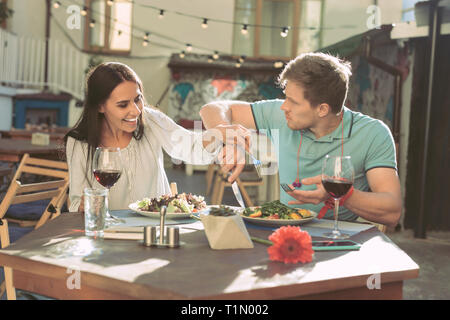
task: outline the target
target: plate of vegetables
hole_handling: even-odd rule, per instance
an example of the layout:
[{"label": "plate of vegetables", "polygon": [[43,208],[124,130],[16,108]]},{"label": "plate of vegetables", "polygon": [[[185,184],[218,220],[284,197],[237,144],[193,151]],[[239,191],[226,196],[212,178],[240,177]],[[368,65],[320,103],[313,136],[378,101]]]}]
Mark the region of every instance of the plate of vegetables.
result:
[{"label": "plate of vegetables", "polygon": [[182,194],[170,195],[165,195],[155,198],[145,198],[139,201],[130,204],[129,208],[139,214],[145,216],[153,218],[160,218],[160,212],[162,205],[167,207],[165,218],[169,219],[188,218],[194,213],[196,214],[207,209],[207,206],[204,200],[204,197],[191,194],[181,193]]},{"label": "plate of vegetables", "polygon": [[273,227],[287,225],[299,225],[311,221],[317,216],[316,212],[307,209],[297,208],[293,208],[283,204],[279,200],[275,200],[256,207],[249,207],[244,210],[241,215],[244,220],[254,224]]}]

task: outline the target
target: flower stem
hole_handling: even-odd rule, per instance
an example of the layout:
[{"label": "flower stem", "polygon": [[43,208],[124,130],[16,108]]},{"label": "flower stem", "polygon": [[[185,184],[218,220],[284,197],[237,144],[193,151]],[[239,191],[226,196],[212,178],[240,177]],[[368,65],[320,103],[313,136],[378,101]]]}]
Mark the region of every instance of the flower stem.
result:
[{"label": "flower stem", "polygon": [[274,244],[271,241],[255,237],[250,237],[251,239],[252,240],[256,242],[270,246]]}]

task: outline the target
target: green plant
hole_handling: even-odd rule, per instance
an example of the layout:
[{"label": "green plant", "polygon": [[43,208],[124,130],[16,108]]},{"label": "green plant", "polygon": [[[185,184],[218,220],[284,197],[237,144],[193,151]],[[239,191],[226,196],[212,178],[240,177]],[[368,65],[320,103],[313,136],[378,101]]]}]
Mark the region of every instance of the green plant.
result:
[{"label": "green plant", "polygon": [[91,69],[97,66],[103,62],[103,61],[100,56],[95,55],[91,55],[88,62],[88,66],[85,70],[85,74],[88,74]]},{"label": "green plant", "polygon": [[7,3],[0,2],[0,24],[3,23],[7,19],[12,16],[14,12],[13,10],[8,8],[6,4]]}]

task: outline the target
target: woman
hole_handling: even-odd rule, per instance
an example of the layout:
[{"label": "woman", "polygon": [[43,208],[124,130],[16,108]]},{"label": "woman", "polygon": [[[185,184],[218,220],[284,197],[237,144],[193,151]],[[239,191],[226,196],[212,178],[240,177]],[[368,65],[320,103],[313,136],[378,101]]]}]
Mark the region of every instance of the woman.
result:
[{"label": "woman", "polygon": [[226,129],[238,129],[244,135],[248,134],[247,130],[233,126],[225,126],[214,132],[210,130],[203,133],[189,131],[177,125],[174,121],[158,110],[145,106],[143,92],[142,82],[134,71],[124,64],[112,62],[99,65],[90,72],[87,77],[84,109],[80,119],[73,129],[69,131],[65,137],[67,162],[69,167],[70,184],[69,195],[71,212],[84,210],[82,195],[85,187],[103,188],[94,178],[92,171],[92,161],[96,147],[120,147],[123,163],[123,172],[117,183],[110,189],[109,206],[111,210],[127,209],[129,204],[145,197],[155,197],[171,193],[163,164],[163,149],[172,157],[189,163],[202,164],[211,163],[217,155],[216,150],[224,139]]}]

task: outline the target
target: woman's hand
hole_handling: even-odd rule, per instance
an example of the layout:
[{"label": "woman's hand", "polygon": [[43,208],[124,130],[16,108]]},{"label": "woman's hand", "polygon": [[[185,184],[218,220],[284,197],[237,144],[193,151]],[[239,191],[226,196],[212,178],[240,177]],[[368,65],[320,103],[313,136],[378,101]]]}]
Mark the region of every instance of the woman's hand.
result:
[{"label": "woman's hand", "polygon": [[250,151],[251,141],[251,131],[241,125],[219,125],[214,128],[207,130],[204,140],[205,145],[205,139],[214,145],[224,145],[218,156],[218,162],[222,167],[223,174],[232,171],[232,172],[227,181],[232,182],[237,178],[244,168],[245,164],[245,151]]},{"label": "woman's hand", "polygon": [[[313,204],[318,204],[327,200],[330,196],[323,187],[322,182],[321,175],[304,179],[300,182],[305,185],[311,185],[316,184],[316,190],[295,190],[291,192],[287,192],[290,196],[296,199],[288,202],[289,205],[308,204],[306,203]],[[294,189],[296,189],[291,185],[289,186]]]}]

